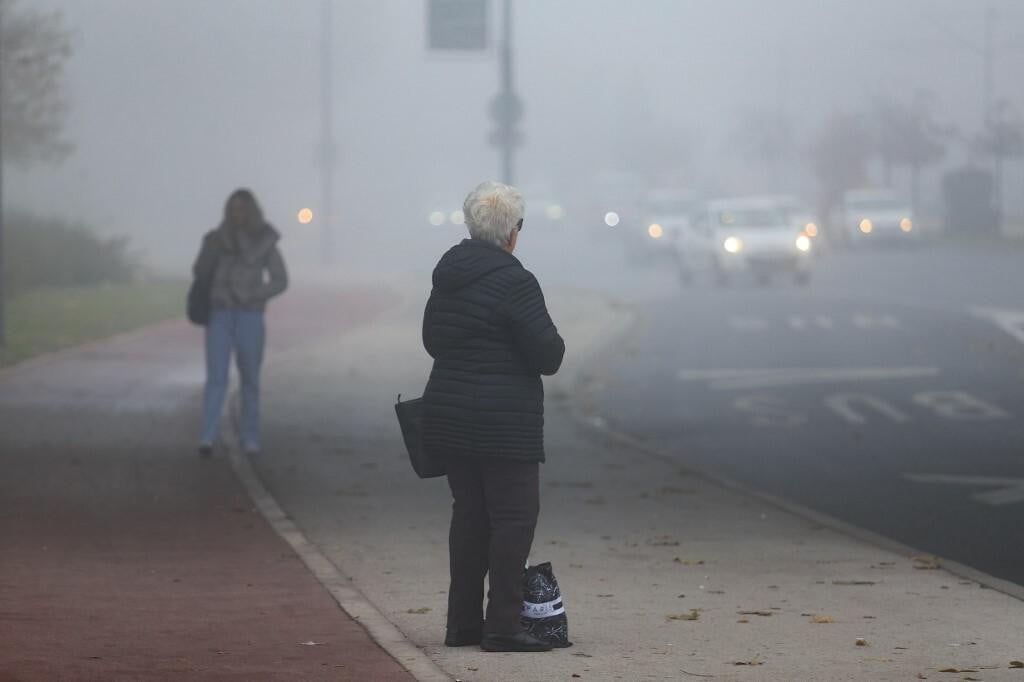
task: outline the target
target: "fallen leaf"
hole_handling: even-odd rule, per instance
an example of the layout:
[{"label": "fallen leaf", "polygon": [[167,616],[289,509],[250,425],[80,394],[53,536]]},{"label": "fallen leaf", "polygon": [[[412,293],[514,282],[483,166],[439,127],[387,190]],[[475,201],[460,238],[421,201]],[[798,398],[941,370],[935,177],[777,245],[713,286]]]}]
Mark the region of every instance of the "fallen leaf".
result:
[{"label": "fallen leaf", "polygon": [[750,622],[748,619],[744,618],[740,619],[738,619],[737,623],[744,624],[746,624]]},{"label": "fallen leaf", "polygon": [[467,670],[475,672],[479,670],[479,668],[477,667],[467,667]]},{"label": "fallen leaf", "polygon": [[864,647],[868,646],[867,645],[867,640],[863,638],[857,638],[855,641],[855,646]]},{"label": "fallen leaf", "polygon": [[753,615],[765,617],[772,616],[772,611],[766,610],[742,610],[737,612],[740,615]]},{"label": "fallen leaf", "polygon": [[954,667],[948,667],[937,670],[938,672],[947,673],[968,673],[979,672],[974,669],[962,669]]},{"label": "fallen leaf", "polygon": [[920,555],[912,558],[915,569],[924,570],[935,570],[941,567],[940,566],[938,558],[932,555]]},{"label": "fallen leaf", "polygon": [[590,658],[594,656],[581,652],[577,652],[572,654],[573,656],[580,657]]},{"label": "fallen leaf", "polygon": [[835,580],[831,582],[833,585],[842,586],[865,586],[876,585],[875,581],[861,580]]},{"label": "fallen leaf", "polygon": [[1017,669],[1024,668],[1024,661],[1017,660],[1013,660],[1009,662],[1009,668]]},{"label": "fallen leaf", "polygon": [[968,676],[964,676],[966,677],[960,678],[965,682],[982,682],[979,678],[975,678]]},{"label": "fallen leaf", "polygon": [[814,615],[809,622],[819,624],[827,624],[836,623],[835,619],[830,616],[824,615]]},{"label": "fallen leaf", "polygon": [[405,613],[411,614],[415,614],[420,615],[425,614],[431,611],[431,607],[422,607],[415,609],[408,609]]},{"label": "fallen leaf", "polygon": [[650,546],[679,546],[680,542],[668,536],[660,536],[655,538],[648,540],[647,544]]},{"label": "fallen leaf", "polygon": [[697,560],[687,559],[685,560],[679,557],[675,557],[673,562],[676,563],[689,566],[700,565],[704,565],[706,561],[702,560]]},{"label": "fallen leaf", "polygon": [[696,609],[691,609],[688,613],[673,614],[667,615],[667,620],[672,621],[696,621],[699,617],[699,611]]},{"label": "fallen leaf", "polygon": [[732,664],[736,666],[758,666],[763,665],[763,661],[756,659],[745,661],[733,661]]},{"label": "fallen leaf", "polygon": [[917,679],[925,680],[929,678],[922,673],[918,673],[917,675]]},{"label": "fallen leaf", "polygon": [[609,594],[601,594],[595,595],[599,598],[609,598],[614,596],[614,594]]},{"label": "fallen leaf", "polygon": [[710,594],[714,594],[718,595],[725,594],[725,590],[709,590],[708,593]]}]

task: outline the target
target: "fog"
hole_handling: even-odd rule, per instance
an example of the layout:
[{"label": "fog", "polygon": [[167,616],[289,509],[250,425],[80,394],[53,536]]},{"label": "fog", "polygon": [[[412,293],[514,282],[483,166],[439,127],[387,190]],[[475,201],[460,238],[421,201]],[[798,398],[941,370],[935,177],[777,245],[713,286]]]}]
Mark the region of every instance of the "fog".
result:
[{"label": "fog", "polygon": [[[761,0],[714,2],[579,0],[514,2],[516,84],[525,104],[524,143],[517,156],[516,183],[554,196],[572,186],[585,194],[596,171],[628,171],[666,178],[712,193],[786,191],[814,199],[815,182],[805,149],[831,111],[862,112],[877,98],[908,99],[915,91],[930,91],[934,118],[966,135],[982,128],[985,4],[952,0],[855,1]],[[235,186],[253,187],[295,258],[314,253],[316,225],[299,226],[295,211],[319,203],[320,3],[256,0],[165,2],[157,0],[34,0],[26,6],[61,10],[74,38],[66,82],[71,108],[66,132],[76,151],[63,165],[9,172],[5,180],[9,203],[36,213],[75,218],[106,234],[128,234],[151,266],[171,272],[189,263],[201,233],[216,223],[226,194]],[[421,245],[440,247],[460,236],[456,227],[432,228],[425,219],[430,210],[453,210],[475,182],[498,175],[497,151],[486,143],[489,99],[498,91],[497,53],[437,53],[426,47],[425,3],[408,0],[335,2],[335,129],[339,161],[335,193],[338,239],[343,265],[422,256]],[[738,124],[746,112],[778,112],[792,121],[793,147],[772,185],[734,143]],[[1024,103],[1012,79],[1024,63],[1024,11],[1012,2],[995,2],[994,96],[1019,109]],[[921,199],[931,213],[938,213],[938,172],[967,158],[965,145],[953,142],[941,164],[926,170]],[[1009,192],[1007,214],[1021,213],[1019,193]],[[1007,184],[1020,183],[1020,170],[1007,169]]]}]

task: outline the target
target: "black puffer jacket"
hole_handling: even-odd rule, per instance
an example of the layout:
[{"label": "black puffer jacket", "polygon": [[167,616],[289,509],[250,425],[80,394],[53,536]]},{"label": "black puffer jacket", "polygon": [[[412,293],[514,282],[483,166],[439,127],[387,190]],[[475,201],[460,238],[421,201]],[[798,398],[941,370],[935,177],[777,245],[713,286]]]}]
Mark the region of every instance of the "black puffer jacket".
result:
[{"label": "black puffer jacket", "polygon": [[527,461],[544,461],[543,427],[544,394],[541,376],[555,374],[561,364],[566,346],[549,316],[538,281],[514,256],[497,246],[468,238],[444,254],[433,273],[433,288],[424,313],[423,344],[435,361],[424,396],[423,437],[426,451],[442,456],[453,455],[512,458]]}]

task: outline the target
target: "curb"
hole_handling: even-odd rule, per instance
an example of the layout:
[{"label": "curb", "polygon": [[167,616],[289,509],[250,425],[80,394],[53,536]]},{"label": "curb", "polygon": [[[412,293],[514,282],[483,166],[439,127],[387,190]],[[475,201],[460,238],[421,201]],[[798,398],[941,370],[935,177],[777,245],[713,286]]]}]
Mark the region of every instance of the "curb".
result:
[{"label": "curb", "polygon": [[[856,540],[908,558],[929,554],[905,544],[781,497],[755,489],[734,480],[690,467],[666,450],[652,446],[624,432],[615,430],[593,409],[592,398],[601,382],[600,372],[589,373],[584,366],[571,381],[575,387],[574,398],[569,403],[570,417],[583,429],[598,437],[603,437],[639,453],[678,468],[682,467],[692,474],[727,490],[758,500],[803,519],[817,524]],[[997,591],[1024,602],[1024,587],[991,575],[956,561],[937,556],[940,567],[952,575],[978,583],[979,587]],[[605,349],[619,348],[645,328],[648,321],[643,314],[634,311],[634,325],[611,339]],[[604,352],[600,351],[589,358],[588,365],[597,364]]]},{"label": "curb", "polygon": [[[284,511],[265,487],[246,456],[241,453],[233,429],[225,429],[225,447],[232,469],[262,516],[278,535],[293,549],[316,579],[329,593],[342,610],[365,629],[371,638],[419,682],[452,682],[453,677],[446,673],[390,621],[355,587],[351,578],[342,573],[298,527]],[[231,402],[233,406],[237,403],[233,397]]]}]

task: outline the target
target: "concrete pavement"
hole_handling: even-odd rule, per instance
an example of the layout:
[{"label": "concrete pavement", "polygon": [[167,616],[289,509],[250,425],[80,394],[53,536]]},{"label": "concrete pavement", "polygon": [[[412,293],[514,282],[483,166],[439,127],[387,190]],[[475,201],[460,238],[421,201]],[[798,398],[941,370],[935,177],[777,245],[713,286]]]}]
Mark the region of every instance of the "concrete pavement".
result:
[{"label": "concrete pavement", "polygon": [[408,467],[391,408],[396,393],[419,394],[430,365],[419,344],[419,322],[426,285],[405,282],[406,303],[363,330],[273,358],[266,380],[267,453],[257,468],[266,485],[297,525],[403,632],[455,678],[470,681],[541,680],[677,680],[702,675],[724,680],[794,680],[1021,679],[1011,662],[1022,659],[1023,602],[948,573],[926,557],[915,558],[868,544],[759,500],[728,490],[672,463],[582,429],[575,420],[577,391],[591,379],[585,360],[633,322],[627,310],[609,305],[604,298],[569,291],[548,296],[552,313],[567,340],[570,361],[561,377],[548,384],[548,463],[542,469],[542,514],[532,561],[552,560],[564,591],[574,648],[541,655],[500,655],[443,647],[449,495],[443,480],[419,481]]}]

